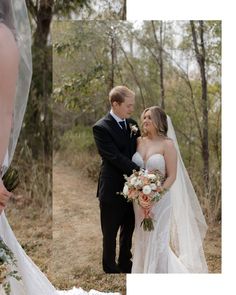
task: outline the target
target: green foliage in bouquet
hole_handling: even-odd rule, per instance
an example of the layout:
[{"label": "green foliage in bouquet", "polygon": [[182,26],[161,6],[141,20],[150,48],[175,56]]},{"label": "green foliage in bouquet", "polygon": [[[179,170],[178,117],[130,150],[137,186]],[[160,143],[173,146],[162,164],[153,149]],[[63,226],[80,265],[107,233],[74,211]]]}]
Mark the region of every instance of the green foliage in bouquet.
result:
[{"label": "green foliage in bouquet", "polygon": [[6,295],[10,295],[11,291],[11,288],[10,283],[8,280],[9,277],[12,277],[19,281],[21,280],[21,278],[16,270],[12,270],[11,271],[12,267],[16,266],[16,260],[13,253],[0,237],[0,286],[1,284],[3,288],[6,294]]},{"label": "green foliage in bouquet", "polygon": [[141,227],[143,227],[143,230],[146,231],[150,231],[154,230],[154,227],[153,222],[151,217],[146,217],[148,218],[144,218],[141,223],[140,226]]},{"label": "green foliage in bouquet", "polygon": [[16,168],[12,168],[10,167],[4,175],[2,179],[4,184],[4,185],[8,191],[12,192],[19,184],[19,174],[17,169]]}]

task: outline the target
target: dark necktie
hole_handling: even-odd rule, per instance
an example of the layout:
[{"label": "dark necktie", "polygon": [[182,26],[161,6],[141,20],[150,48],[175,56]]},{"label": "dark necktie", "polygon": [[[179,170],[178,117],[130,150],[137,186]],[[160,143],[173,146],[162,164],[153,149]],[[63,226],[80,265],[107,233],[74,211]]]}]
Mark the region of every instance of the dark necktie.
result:
[{"label": "dark necktie", "polygon": [[126,126],[125,121],[120,121],[119,124],[122,128],[124,132],[125,130],[126,132]]}]

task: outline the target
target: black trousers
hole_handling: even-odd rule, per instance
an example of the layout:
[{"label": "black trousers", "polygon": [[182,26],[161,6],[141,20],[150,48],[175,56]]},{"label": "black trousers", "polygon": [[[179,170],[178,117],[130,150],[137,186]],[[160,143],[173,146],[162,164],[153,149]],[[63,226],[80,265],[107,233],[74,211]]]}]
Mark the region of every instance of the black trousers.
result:
[{"label": "black trousers", "polygon": [[[103,237],[103,270],[107,273],[131,273],[132,263],[131,259],[132,257],[131,251],[132,243],[132,237],[134,229],[134,217],[133,204],[126,201],[122,199],[121,202],[117,202],[113,203],[105,202],[100,201],[100,209],[101,225]],[[116,261],[116,243],[117,233],[120,228],[119,245],[119,249],[118,264]]]}]

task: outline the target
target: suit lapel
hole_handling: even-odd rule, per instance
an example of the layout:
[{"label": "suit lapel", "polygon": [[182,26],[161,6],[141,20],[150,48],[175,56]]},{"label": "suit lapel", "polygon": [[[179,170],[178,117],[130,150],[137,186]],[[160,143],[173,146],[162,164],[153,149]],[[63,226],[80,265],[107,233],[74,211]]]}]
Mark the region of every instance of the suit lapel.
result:
[{"label": "suit lapel", "polygon": [[[128,133],[128,130],[127,128],[127,132],[124,132],[117,122],[111,115],[112,114],[108,113],[105,118],[105,121],[109,127],[113,130],[113,132],[119,136],[123,136],[121,137],[126,138]],[[128,125],[127,127],[128,129]]]},{"label": "suit lapel", "polygon": [[127,125],[127,131],[125,132],[121,129],[116,120],[108,113],[104,118],[104,125],[105,123],[108,129],[109,127],[110,132],[118,139],[118,141],[125,143],[127,147],[130,158],[131,160],[131,158],[134,153],[136,149],[136,141],[135,136],[130,137],[131,132],[130,125],[129,126],[130,122],[128,118],[126,121]]},{"label": "suit lapel", "polygon": [[127,126],[127,132],[130,138],[131,131],[130,127],[130,123],[129,123],[128,119],[126,120]]}]

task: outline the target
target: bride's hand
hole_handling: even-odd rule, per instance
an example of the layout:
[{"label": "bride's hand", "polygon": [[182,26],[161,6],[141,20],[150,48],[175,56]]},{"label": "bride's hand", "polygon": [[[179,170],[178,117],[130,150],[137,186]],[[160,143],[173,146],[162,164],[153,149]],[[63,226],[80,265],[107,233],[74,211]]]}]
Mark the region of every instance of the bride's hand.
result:
[{"label": "bride's hand", "polygon": [[150,211],[153,205],[152,203],[144,201],[145,200],[140,199],[139,202],[141,207],[146,210],[149,211]]},{"label": "bride's hand", "polygon": [[12,195],[12,193],[7,190],[4,185],[1,178],[0,179],[0,214],[1,214],[10,198]]}]

